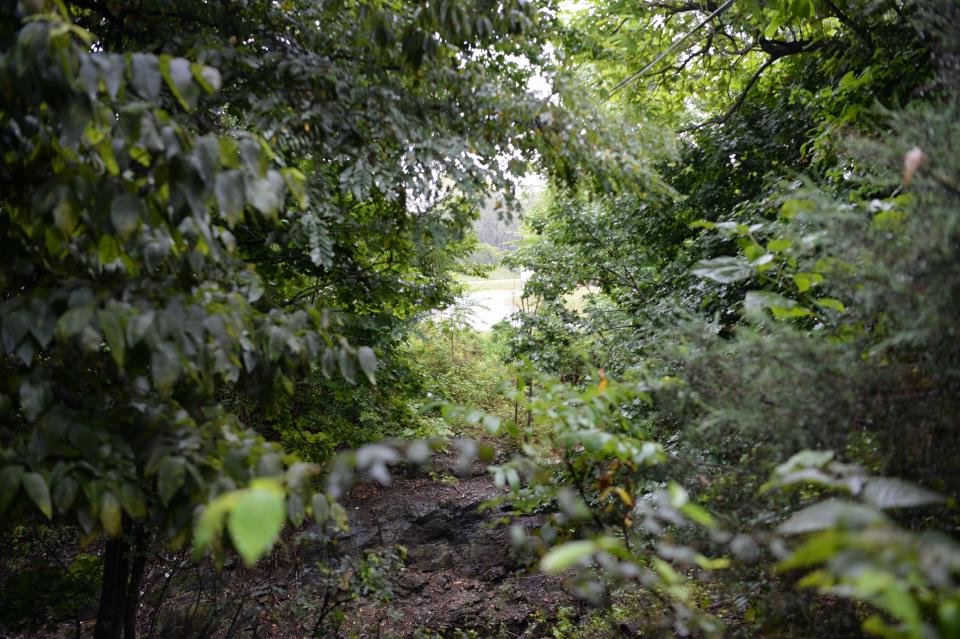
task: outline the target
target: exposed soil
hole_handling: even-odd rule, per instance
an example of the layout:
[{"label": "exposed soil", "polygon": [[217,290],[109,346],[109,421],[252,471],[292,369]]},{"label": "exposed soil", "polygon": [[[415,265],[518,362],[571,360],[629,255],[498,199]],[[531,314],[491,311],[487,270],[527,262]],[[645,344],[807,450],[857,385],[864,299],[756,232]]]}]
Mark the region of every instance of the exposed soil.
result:
[{"label": "exposed soil", "polygon": [[[479,505],[502,494],[478,462],[465,476],[455,477],[455,456],[438,455],[431,475],[397,476],[388,488],[368,483],[358,484],[342,502],[349,514],[351,529],[333,543],[311,540],[311,529],[287,532],[275,551],[250,569],[233,557],[218,571],[210,560],[194,563],[187,548],[173,554],[160,544],[151,552],[138,616],[139,636],[151,639],[294,639],[345,637],[394,638],[456,636],[456,630],[472,630],[481,638],[545,637],[559,607],[579,605],[564,589],[562,580],[524,568],[512,555],[509,526],[515,524],[531,529],[542,522],[534,516],[508,522],[503,511],[495,508],[479,512]],[[331,609],[323,599],[343,573],[335,572],[344,555],[358,556],[364,551],[388,551],[399,544],[406,548],[405,567],[388,576],[394,597],[385,604],[365,593],[354,603],[337,602]],[[97,587],[91,586],[58,618],[44,607],[50,602],[38,602],[37,611],[21,611],[53,621],[28,631],[0,628],[0,639],[92,637]],[[23,565],[47,568],[56,576],[59,564],[68,565],[81,549],[67,545],[24,559]],[[12,576],[0,570],[0,595]],[[346,614],[342,624],[333,619],[338,608]],[[85,552],[99,553],[96,545]]]},{"label": "exposed soil", "polygon": [[[395,599],[386,606],[368,606],[351,610],[340,636],[382,637],[406,637],[421,627],[444,635],[455,628],[476,630],[481,638],[508,632],[504,636],[540,637],[560,606],[576,606],[575,600],[565,591],[561,579],[520,568],[512,557],[509,527],[502,524],[503,513],[494,508],[481,513],[478,509],[483,502],[502,494],[481,467],[475,467],[467,477],[454,478],[450,459],[438,460],[443,479],[430,478],[398,479],[389,487],[362,485],[355,488],[346,503],[351,519],[351,531],[345,542],[355,551],[384,549],[397,544],[407,547],[407,567],[395,578]],[[528,517],[511,522],[529,529],[541,523],[536,517]]]}]

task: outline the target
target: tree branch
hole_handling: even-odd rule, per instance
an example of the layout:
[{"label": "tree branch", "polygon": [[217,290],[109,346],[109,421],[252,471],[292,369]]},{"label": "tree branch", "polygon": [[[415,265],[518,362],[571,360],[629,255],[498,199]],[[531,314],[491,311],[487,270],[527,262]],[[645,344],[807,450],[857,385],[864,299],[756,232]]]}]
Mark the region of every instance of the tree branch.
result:
[{"label": "tree branch", "polygon": [[829,8],[833,15],[839,19],[841,23],[849,28],[865,42],[870,52],[874,52],[874,45],[873,40],[868,29],[863,27],[847,15],[831,0],[824,0],[825,5]]},{"label": "tree branch", "polygon": [[612,97],[624,87],[631,82],[642,76],[676,48],[713,19],[721,14],[732,6],[734,0],[728,0],[719,7],[699,23],[691,30],[675,41],[666,49],[638,71],[631,74],[616,85],[611,92],[609,97]]},{"label": "tree branch", "polygon": [[775,62],[784,57],[823,49],[834,41],[829,40],[817,41],[783,41],[760,38],[758,42],[760,49],[770,54],[769,58],[760,66],[750,79],[747,84],[734,103],[722,116],[711,118],[697,125],[680,129],[680,132],[691,132],[712,124],[724,124],[741,108],[747,96],[765,71]]},{"label": "tree branch", "polygon": [[723,124],[738,111],[744,102],[748,94],[766,69],[783,56],[771,56],[761,65],[748,82],[746,86],[732,106],[721,116],[709,119],[697,125],[679,130],[682,132],[688,132],[696,130],[712,124]]}]

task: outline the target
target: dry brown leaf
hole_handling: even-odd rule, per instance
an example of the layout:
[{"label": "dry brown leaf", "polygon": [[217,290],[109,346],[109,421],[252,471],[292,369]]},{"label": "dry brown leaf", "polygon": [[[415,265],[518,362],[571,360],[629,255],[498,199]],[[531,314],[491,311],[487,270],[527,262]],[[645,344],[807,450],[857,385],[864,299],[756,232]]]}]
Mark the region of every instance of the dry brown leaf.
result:
[{"label": "dry brown leaf", "polygon": [[918,147],[914,147],[905,154],[903,166],[903,186],[908,188],[913,176],[917,171],[929,158],[922,149]]}]

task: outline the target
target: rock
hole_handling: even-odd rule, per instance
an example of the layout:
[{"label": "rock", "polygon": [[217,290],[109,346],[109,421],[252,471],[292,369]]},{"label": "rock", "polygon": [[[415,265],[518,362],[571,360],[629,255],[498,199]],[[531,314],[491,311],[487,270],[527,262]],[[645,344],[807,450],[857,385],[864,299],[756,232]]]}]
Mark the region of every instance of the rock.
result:
[{"label": "rock", "polygon": [[395,582],[399,588],[407,592],[414,593],[419,593],[429,581],[427,577],[421,573],[417,572],[411,572],[405,571],[396,577]]}]

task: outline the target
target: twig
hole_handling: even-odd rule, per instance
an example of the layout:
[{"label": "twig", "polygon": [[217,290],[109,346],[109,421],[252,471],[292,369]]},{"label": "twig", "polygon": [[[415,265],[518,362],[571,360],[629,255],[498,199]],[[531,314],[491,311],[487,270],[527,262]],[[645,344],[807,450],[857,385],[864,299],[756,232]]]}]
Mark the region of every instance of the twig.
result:
[{"label": "twig", "polygon": [[710,21],[721,14],[733,5],[733,0],[728,0],[706,18],[699,23],[690,31],[674,42],[665,50],[657,56],[650,62],[638,71],[633,73],[616,85],[610,93],[610,98],[628,84],[641,76],[694,34]]},{"label": "twig", "polygon": [[746,86],[737,99],[724,115],[709,119],[697,125],[681,129],[680,132],[690,132],[702,128],[711,124],[723,124],[738,111],[744,102],[748,94],[759,79],[763,72],[777,60],[780,59],[780,56],[772,56],[766,60],[750,79]]}]

